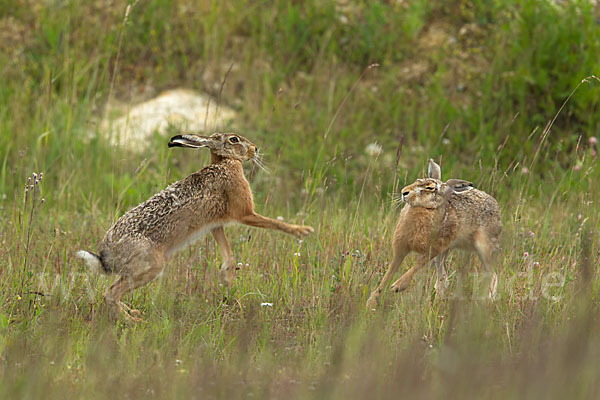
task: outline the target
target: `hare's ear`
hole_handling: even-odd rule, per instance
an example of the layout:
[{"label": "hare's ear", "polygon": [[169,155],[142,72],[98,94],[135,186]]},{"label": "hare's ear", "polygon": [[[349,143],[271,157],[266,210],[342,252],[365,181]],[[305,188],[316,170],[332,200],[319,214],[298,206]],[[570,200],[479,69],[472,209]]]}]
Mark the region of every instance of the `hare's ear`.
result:
[{"label": "hare's ear", "polygon": [[434,179],[441,180],[441,170],[440,166],[436,163],[435,163],[433,159],[429,159],[428,172],[428,177]]},{"label": "hare's ear", "polygon": [[438,183],[438,193],[444,198],[448,198],[451,194],[455,192],[455,191],[451,184],[449,184],[446,182],[442,183]]},{"label": "hare's ear", "polygon": [[458,193],[463,192],[469,190],[473,188],[473,184],[470,182],[465,180],[457,179],[449,179],[446,183],[453,191]]},{"label": "hare's ear", "polygon": [[211,149],[215,147],[216,143],[215,138],[197,135],[195,134],[185,134],[181,135],[177,135],[172,137],[168,143],[168,147],[179,147],[196,148],[207,147]]}]

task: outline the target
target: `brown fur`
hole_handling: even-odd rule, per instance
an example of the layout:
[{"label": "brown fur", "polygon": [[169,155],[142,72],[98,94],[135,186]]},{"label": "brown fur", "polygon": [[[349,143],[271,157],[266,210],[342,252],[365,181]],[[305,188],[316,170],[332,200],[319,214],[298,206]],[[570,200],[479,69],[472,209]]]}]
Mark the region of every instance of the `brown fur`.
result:
[{"label": "brown fur", "polygon": [[168,147],[174,146],[195,148],[208,147],[211,151],[211,164],[183,179],[172,184],[146,201],[127,212],[109,229],[99,245],[99,256],[83,251],[78,252],[78,256],[84,258],[90,266],[105,273],[119,274],[119,279],[113,284],[105,295],[105,301],[117,315],[121,313],[131,319],[137,320],[140,312],[130,309],[121,302],[122,296],[128,291],[144,285],[154,279],[163,269],[173,253],[210,231],[220,247],[223,259],[221,274],[226,284],[231,284],[235,275],[235,258],[222,228],[225,224],[236,222],[252,226],[278,230],[301,237],[313,231],[313,227],[295,225],[261,216],[255,212],[252,192],[243,172],[242,162],[254,158],[257,151],[256,146],[240,135],[216,133],[209,137],[194,135],[179,135],[172,138]]},{"label": "brown fur", "polygon": [[437,178],[419,179],[412,184],[402,189],[402,198],[407,204],[401,211],[392,242],[394,254],[392,263],[378,287],[373,291],[367,303],[369,309],[376,309],[378,296],[384,290],[406,256],[412,251],[419,254],[417,263],[392,284],[392,290],[398,292],[406,289],[416,272],[434,258],[441,257],[436,262],[439,273],[443,266],[446,254],[449,249],[456,248],[477,252],[486,271],[493,274],[490,290],[490,296],[494,296],[497,280],[493,272],[491,254],[497,247],[502,228],[500,209],[496,200],[486,193],[472,187],[469,182],[454,179],[444,183],[440,180],[441,172],[438,165],[434,163],[437,168],[430,166],[429,173]]}]

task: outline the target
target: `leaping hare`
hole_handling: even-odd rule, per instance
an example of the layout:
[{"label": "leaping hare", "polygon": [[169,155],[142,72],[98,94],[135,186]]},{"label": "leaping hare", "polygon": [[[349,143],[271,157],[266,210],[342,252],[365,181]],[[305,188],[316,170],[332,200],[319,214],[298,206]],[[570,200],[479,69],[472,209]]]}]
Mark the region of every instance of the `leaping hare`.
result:
[{"label": "leaping hare", "polygon": [[[502,229],[501,214],[497,201],[490,195],[473,187],[470,182],[456,179],[451,179],[446,182],[441,182],[441,168],[430,159],[429,168],[429,178],[420,179],[402,189],[402,200],[407,203],[401,212],[393,237],[393,259],[391,265],[378,286],[371,294],[367,304],[368,309],[376,308],[379,294],[384,290],[406,256],[412,251],[419,253],[417,263],[392,284],[392,290],[399,292],[407,288],[414,274],[432,259],[439,257],[436,261],[438,274],[443,270],[443,266],[447,250],[454,248],[459,248],[477,253],[486,271],[491,274],[489,293],[491,299],[495,294],[497,283],[497,277],[493,269],[491,253],[497,248]],[[438,275],[438,282],[442,278]]]},{"label": "leaping hare", "polygon": [[140,311],[130,309],[120,300],[125,293],[148,283],[161,272],[172,255],[178,250],[202,237],[210,231],[221,249],[223,262],[220,273],[227,284],[231,284],[235,275],[235,260],[230,246],[224,234],[223,226],[234,221],[251,226],[278,230],[301,237],[314,231],[312,227],[295,225],[262,216],[255,212],[252,192],[243,171],[242,162],[255,159],[257,155],[257,147],[247,139],[237,134],[216,133],[208,137],[192,134],[178,135],[171,138],[168,147],[209,148],[211,153],[211,164],[183,179],[174,183],[124,214],[108,231],[98,247],[98,254],[81,250],[77,252],[77,256],[84,259],[91,269],[102,273],[119,275],[118,280],[112,285],[104,296],[105,301],[116,316],[120,313],[132,320],[139,320]]}]

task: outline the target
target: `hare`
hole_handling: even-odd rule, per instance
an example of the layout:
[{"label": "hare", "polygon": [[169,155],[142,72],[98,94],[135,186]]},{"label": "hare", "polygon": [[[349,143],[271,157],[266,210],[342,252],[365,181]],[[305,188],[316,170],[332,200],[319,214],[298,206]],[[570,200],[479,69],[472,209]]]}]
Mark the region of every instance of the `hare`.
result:
[{"label": "hare", "polygon": [[435,258],[439,284],[443,273],[446,254],[451,248],[459,248],[477,253],[485,269],[492,277],[489,289],[490,299],[494,297],[497,285],[497,277],[493,269],[491,253],[497,248],[502,228],[501,215],[498,203],[492,196],[473,187],[470,182],[456,179],[451,179],[446,182],[441,182],[441,168],[430,159],[429,168],[429,178],[420,179],[402,189],[402,200],[408,204],[402,210],[393,236],[393,259],[391,265],[378,286],[371,294],[367,302],[367,309],[376,309],[378,297],[386,287],[405,257],[412,251],[417,252],[419,256],[417,263],[392,284],[392,290],[398,292],[406,290],[414,274],[431,260]]},{"label": "hare", "polygon": [[215,133],[209,137],[192,134],[176,135],[169,140],[168,147],[207,148],[211,151],[211,164],[183,179],[174,183],[124,214],[107,232],[98,247],[98,255],[81,249],[76,255],[85,260],[89,268],[100,273],[120,275],[118,279],[108,290],[104,296],[105,302],[116,317],[120,313],[130,320],[139,321],[140,311],[130,309],[120,300],[125,293],[148,283],[162,272],[167,262],[176,251],[196,241],[208,232],[212,233],[220,248],[223,259],[220,274],[226,284],[231,284],[235,275],[235,260],[223,228],[227,224],[235,222],[251,226],[278,230],[300,237],[313,232],[313,227],[295,225],[262,216],[255,212],[252,192],[243,170],[242,163],[248,160],[257,160],[258,148],[244,137],[231,133]]}]

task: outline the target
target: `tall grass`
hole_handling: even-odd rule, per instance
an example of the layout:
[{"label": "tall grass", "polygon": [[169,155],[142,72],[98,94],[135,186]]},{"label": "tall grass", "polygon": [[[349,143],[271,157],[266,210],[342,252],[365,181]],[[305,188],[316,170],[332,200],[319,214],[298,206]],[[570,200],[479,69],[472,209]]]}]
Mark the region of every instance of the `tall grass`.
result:
[{"label": "tall grass", "polygon": [[[297,398],[432,397],[481,398],[598,397],[598,238],[600,190],[597,154],[599,84],[592,78],[573,91],[585,77],[598,76],[598,10],[585,0],[563,3],[523,1],[383,2],[188,2],[140,1],[125,11],[130,3],[120,0],[107,5],[101,2],[0,3],[0,234],[0,392],[7,397],[293,397]],[[111,279],[88,275],[72,255],[80,248],[92,249],[114,219],[172,181],[200,168],[208,159],[200,152],[167,150],[165,137],[155,136],[136,153],[112,147],[97,127],[109,97],[133,102],[144,85],[157,91],[181,85],[208,92],[239,111],[238,131],[266,150],[271,174],[249,170],[259,212],[313,225],[317,232],[303,241],[237,225],[226,230],[241,268],[233,288],[227,292],[218,282],[219,251],[210,237],[176,255],[162,278],[128,295],[126,302],[142,311],[145,322],[134,326],[108,322],[101,298]],[[498,255],[499,299],[492,304],[480,299],[479,262],[468,254],[452,253],[451,297],[435,298],[432,271],[423,271],[404,295],[385,294],[379,313],[366,312],[364,302],[386,269],[397,211],[389,193],[422,175],[427,158],[441,159],[444,177],[468,178],[500,200],[504,220],[503,251]],[[39,189],[46,202],[26,221],[22,185],[34,170],[45,173]],[[375,141],[384,149],[377,157],[364,150]]]}]

